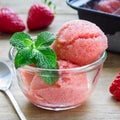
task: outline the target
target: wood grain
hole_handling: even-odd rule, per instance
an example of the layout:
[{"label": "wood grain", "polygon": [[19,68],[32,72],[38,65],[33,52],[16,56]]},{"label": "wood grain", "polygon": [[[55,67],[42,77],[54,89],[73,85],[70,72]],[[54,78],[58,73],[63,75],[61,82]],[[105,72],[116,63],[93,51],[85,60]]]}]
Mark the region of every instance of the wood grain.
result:
[{"label": "wood grain", "polygon": [[[65,120],[119,120],[120,118],[120,102],[117,101],[112,98],[109,92],[109,87],[116,75],[120,70],[120,54],[113,53],[109,52],[107,52],[108,56],[105,62],[104,67],[97,85],[94,92],[93,93],[87,102],[81,106],[74,109],[64,111],[60,111],[58,112],[45,110],[38,108],[31,104],[28,100],[22,93],[17,85],[17,82],[15,78],[14,79],[13,86],[12,84],[11,90],[14,96],[21,108],[28,120],[60,120],[58,119]],[[57,5],[57,14],[53,23],[49,28],[43,30],[46,30],[56,32],[59,28],[59,27],[65,23],[66,21],[74,19],[78,19],[77,12],[70,8],[66,5],[65,0],[54,0]],[[0,0],[0,8],[6,6],[10,7],[16,11],[21,17],[24,21],[26,23],[27,14],[29,7],[34,3],[39,2],[41,1],[35,0],[10,0],[12,1],[4,0]],[[12,106],[6,96],[1,92],[0,93],[0,120],[19,120]],[[0,59],[3,59],[8,60],[8,53],[11,46],[9,44],[9,39],[11,35],[7,34],[4,34],[0,33]],[[27,32],[31,34],[31,36],[33,36],[42,31],[39,31],[29,32],[27,28],[25,32]]]}]

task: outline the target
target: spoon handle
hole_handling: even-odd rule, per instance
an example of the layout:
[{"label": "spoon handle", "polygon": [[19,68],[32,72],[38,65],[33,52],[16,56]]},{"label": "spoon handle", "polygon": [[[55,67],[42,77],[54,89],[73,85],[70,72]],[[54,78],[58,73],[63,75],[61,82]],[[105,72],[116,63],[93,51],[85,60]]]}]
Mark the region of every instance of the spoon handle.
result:
[{"label": "spoon handle", "polygon": [[19,118],[21,119],[19,120],[27,120],[24,115],[19,106],[12,94],[9,89],[5,91],[6,94],[9,98],[13,106],[17,113]]}]

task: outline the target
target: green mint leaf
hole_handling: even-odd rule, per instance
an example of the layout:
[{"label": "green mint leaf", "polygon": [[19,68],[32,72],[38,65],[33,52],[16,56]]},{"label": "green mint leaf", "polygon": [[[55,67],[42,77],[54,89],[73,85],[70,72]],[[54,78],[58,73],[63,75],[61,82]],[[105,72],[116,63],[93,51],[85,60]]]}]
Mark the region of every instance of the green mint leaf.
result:
[{"label": "green mint leaf", "polygon": [[51,69],[56,68],[57,64],[56,60],[57,62],[57,58],[55,53],[51,48],[47,47],[40,47],[36,50],[35,48],[34,50],[34,54],[36,62],[36,66],[40,68],[46,68],[48,69],[53,68]]},{"label": "green mint leaf", "polygon": [[56,38],[57,36],[55,34],[48,32],[42,32],[37,36],[37,40],[35,41],[35,45],[36,47],[43,46],[50,46]]},{"label": "green mint leaf", "polygon": [[18,33],[14,33],[10,39],[10,44],[16,48],[17,50],[22,49],[26,47],[32,46],[31,45],[33,42],[30,36],[27,34],[23,32],[16,32]]},{"label": "green mint leaf", "polygon": [[[13,35],[10,40],[10,44],[16,48],[17,49],[17,53],[16,53],[14,61],[16,69],[17,68],[22,67],[22,66],[31,64],[35,63],[38,68],[52,69],[56,69],[58,68],[57,63],[57,57],[54,51],[49,47],[56,38],[57,36],[55,34],[48,32],[42,32],[37,36],[37,40],[35,41],[33,41],[29,35],[25,33],[21,32],[20,32],[13,34]],[[41,72],[41,76],[44,81],[49,84],[52,85],[58,80],[58,72],[46,71],[47,72],[43,72],[45,71]]]},{"label": "green mint leaf", "polygon": [[15,64],[15,68],[18,68],[25,65],[28,65],[33,63],[34,54],[33,54],[31,49],[27,48],[25,48],[20,50],[19,50],[16,55],[15,58],[14,62]]},{"label": "green mint leaf", "polygon": [[50,85],[54,85],[58,80],[59,76],[57,71],[49,71],[43,70],[40,74],[40,76],[46,83]]}]

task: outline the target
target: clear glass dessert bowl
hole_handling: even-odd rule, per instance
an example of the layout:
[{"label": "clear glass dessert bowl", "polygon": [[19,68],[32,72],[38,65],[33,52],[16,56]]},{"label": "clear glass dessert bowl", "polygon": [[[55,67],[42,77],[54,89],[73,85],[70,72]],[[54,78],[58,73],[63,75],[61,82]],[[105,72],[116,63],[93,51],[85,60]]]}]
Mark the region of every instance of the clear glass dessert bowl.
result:
[{"label": "clear glass dessert bowl", "polygon": [[[104,52],[100,58],[96,61],[90,64],[80,67],[71,68],[67,69],[62,68],[60,69],[47,69],[37,68],[33,66],[29,66],[27,65],[19,68],[15,70],[15,74],[17,75],[18,84],[20,88],[26,97],[35,105],[41,108],[47,109],[50,110],[56,110],[56,111],[60,110],[64,110],[74,108],[79,106],[85,102],[89,97],[93,91],[98,80],[100,75],[101,69],[102,71],[103,64],[106,58],[106,52]],[[41,79],[44,78],[50,78],[48,77],[55,79],[57,78],[58,80],[54,85],[50,85],[46,83]],[[9,57],[13,64],[14,66],[14,58],[16,51],[14,48],[11,48],[9,52]],[[51,76],[47,73],[53,73]],[[41,72],[44,72],[43,77],[41,73]],[[56,76],[56,73],[58,73],[58,76]]]}]

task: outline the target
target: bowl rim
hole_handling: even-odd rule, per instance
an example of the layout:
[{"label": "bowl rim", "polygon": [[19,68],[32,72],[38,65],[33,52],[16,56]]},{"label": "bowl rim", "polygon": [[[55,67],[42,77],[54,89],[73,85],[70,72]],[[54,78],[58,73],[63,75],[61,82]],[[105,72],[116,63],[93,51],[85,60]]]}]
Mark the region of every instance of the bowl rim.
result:
[{"label": "bowl rim", "polygon": [[[51,71],[55,72],[56,71],[76,71],[74,72],[78,71],[85,72],[83,71],[88,71],[95,68],[101,64],[104,63],[105,59],[106,61],[107,56],[107,52],[105,51],[104,51],[101,56],[100,58],[93,62],[89,64],[82,66],[71,68],[64,69],[66,68],[62,69],[50,69],[42,68],[38,68],[31,66],[28,65],[22,66],[22,68],[31,70],[36,71],[40,70]],[[14,55],[13,51],[14,53],[16,49],[13,47],[11,47],[9,51],[8,56],[11,62],[12,61],[13,63],[14,59]]]}]

